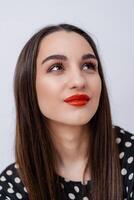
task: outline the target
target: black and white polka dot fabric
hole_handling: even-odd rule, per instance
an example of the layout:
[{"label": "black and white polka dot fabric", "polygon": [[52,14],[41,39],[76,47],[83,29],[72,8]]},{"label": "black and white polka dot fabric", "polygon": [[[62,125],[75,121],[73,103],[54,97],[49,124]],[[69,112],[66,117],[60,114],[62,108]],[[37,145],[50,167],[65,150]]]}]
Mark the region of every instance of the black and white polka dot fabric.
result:
[{"label": "black and white polka dot fabric", "polygon": [[[134,135],[126,131],[119,127],[116,126],[112,128],[114,128],[117,130],[116,141],[115,141],[119,148],[119,158],[121,165],[121,174],[123,177],[123,186],[124,196],[123,200],[134,200]],[[26,188],[23,184],[21,178],[20,178],[17,170],[19,166],[15,163],[14,163],[10,165],[1,173],[0,178],[0,200],[19,200],[17,199],[29,200],[28,195]],[[83,182],[78,181],[74,181],[66,179],[65,178],[58,175],[60,182],[60,193],[58,199],[59,200],[89,200],[88,194],[90,193],[91,187],[93,187],[91,179],[84,184],[81,183]]]}]

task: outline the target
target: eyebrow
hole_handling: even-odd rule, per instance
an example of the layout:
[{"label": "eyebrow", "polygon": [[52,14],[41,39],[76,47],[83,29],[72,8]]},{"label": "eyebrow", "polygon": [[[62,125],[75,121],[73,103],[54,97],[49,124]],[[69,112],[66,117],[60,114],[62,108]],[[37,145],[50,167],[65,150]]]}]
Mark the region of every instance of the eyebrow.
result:
[{"label": "eyebrow", "polygon": [[[51,60],[57,59],[66,61],[67,59],[68,58],[64,55],[56,54],[55,55],[51,55],[44,59],[41,64],[43,64],[48,61]],[[89,54],[85,54],[80,58],[83,60],[88,59],[92,59],[90,58],[95,59],[97,60],[96,56],[94,54],[88,53]]]}]

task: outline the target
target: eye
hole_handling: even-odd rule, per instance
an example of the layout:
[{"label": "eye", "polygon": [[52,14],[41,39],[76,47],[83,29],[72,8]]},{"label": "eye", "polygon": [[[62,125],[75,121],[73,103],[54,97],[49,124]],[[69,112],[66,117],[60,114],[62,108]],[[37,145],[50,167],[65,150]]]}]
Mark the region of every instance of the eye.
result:
[{"label": "eye", "polygon": [[[63,70],[61,71],[65,70],[63,68],[63,64],[60,62],[53,64],[48,70],[48,72],[57,72]],[[95,63],[91,62],[87,62],[83,64],[83,67],[87,67],[87,70],[90,70],[95,71],[97,69],[97,65]]]},{"label": "eye", "polygon": [[94,70],[95,71],[97,67],[97,65],[95,63],[91,62],[87,62],[83,64],[83,66],[88,68],[88,70]]},{"label": "eye", "polygon": [[[55,63],[55,64],[51,66],[48,70],[48,72],[55,71],[61,71],[62,68],[63,71],[63,67],[62,63]],[[56,70],[56,68],[59,69],[60,69],[60,70]]]}]

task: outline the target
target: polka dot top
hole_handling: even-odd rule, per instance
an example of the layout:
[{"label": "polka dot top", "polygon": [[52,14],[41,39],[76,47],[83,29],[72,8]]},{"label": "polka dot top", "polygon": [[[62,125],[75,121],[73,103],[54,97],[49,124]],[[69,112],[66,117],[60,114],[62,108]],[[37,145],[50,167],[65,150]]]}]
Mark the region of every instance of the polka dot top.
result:
[{"label": "polka dot top", "polygon": [[[112,127],[117,129],[116,141],[115,141],[119,148],[119,157],[121,165],[121,174],[123,177],[123,200],[134,200],[134,135],[128,132],[121,128],[116,126],[117,127]],[[21,178],[19,177],[18,170],[16,170],[20,167],[15,163],[14,163],[10,165],[1,173],[0,178],[0,200],[19,200],[17,199],[29,200],[28,195],[27,189],[26,188],[22,182]],[[90,193],[89,189],[91,189],[92,185],[92,180],[88,180],[85,184],[79,181],[75,181],[69,180],[61,176],[57,175],[59,177],[60,183],[60,190],[61,192],[59,196],[58,200],[89,200],[88,194]]]}]

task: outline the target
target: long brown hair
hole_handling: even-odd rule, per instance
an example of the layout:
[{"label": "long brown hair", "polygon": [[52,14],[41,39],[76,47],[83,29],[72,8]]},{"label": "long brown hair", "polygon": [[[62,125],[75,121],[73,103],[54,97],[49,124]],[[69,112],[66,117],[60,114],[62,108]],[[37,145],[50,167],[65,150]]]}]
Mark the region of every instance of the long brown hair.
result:
[{"label": "long brown hair", "polygon": [[19,56],[14,76],[14,90],[16,109],[16,146],[15,150],[16,156],[16,161],[19,165],[19,169],[20,175],[28,191],[29,199],[32,200],[53,200],[57,199],[57,189],[59,192],[59,179],[55,175],[55,150],[50,135],[50,131],[45,120],[45,116],[41,112],[38,105],[36,91],[36,61],[40,44],[43,38],[54,32],[64,30],[68,32],[73,31],[84,37],[91,46],[98,60],[98,68],[102,84],[102,88],[99,106],[95,114],[89,123],[92,129],[94,140],[93,139],[92,158],[92,170],[91,174],[92,180],[92,189],[90,193],[90,198],[93,200],[122,200],[122,180],[120,171],[121,169],[118,156],[118,150],[115,141],[115,135],[112,126],[111,113],[108,95],[101,63],[96,46],[92,38],[84,31],[74,25],[66,24],[59,24],[57,25],[48,26],[42,29],[32,36],[30,40],[27,42]]}]

